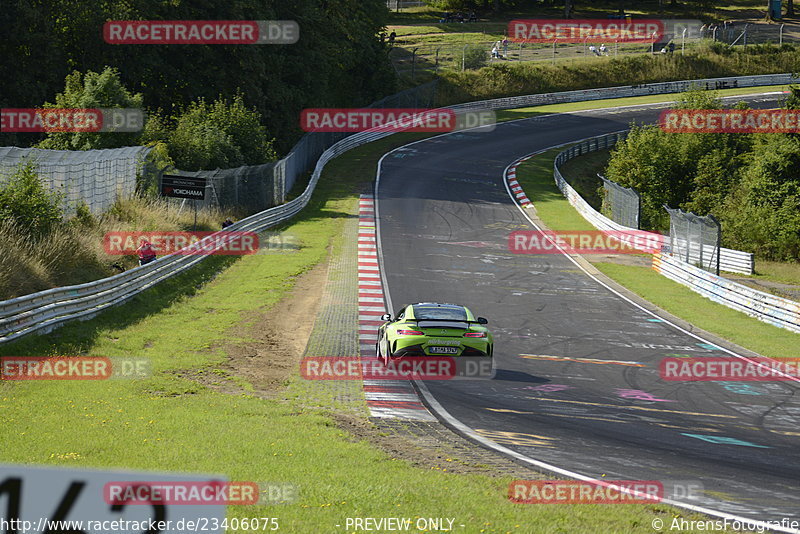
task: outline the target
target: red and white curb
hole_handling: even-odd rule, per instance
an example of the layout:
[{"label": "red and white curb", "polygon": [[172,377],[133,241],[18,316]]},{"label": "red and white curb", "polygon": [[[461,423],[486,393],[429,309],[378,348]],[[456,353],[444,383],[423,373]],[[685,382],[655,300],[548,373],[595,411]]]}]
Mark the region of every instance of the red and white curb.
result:
[{"label": "red and white curb", "polygon": [[519,164],[531,158],[533,156],[527,156],[516,161],[509,166],[505,178],[512,193],[512,194],[522,207],[527,207],[532,206],[532,204],[519,184],[516,178],[516,169]]},{"label": "red and white curb", "polygon": [[[371,363],[376,359],[375,344],[377,340],[377,329],[384,322],[379,318],[386,313],[385,302],[378,261],[376,238],[375,211],[373,195],[361,195],[359,203],[358,254],[358,294],[359,346],[360,358]],[[410,381],[378,380],[363,380],[364,393],[371,417],[388,418],[422,421],[436,421],[420,400]]]}]

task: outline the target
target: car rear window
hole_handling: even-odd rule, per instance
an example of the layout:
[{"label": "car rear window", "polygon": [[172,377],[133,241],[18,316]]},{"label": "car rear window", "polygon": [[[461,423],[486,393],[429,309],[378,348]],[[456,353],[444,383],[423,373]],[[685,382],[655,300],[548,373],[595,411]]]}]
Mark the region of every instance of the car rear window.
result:
[{"label": "car rear window", "polygon": [[435,319],[456,320],[465,321],[468,319],[464,308],[458,307],[413,306],[414,316],[417,319]]}]

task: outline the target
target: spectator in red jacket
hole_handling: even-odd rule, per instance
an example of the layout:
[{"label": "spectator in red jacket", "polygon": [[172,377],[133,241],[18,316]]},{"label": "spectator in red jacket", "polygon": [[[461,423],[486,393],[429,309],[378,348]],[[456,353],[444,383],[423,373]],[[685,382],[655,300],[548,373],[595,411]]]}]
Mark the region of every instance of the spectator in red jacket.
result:
[{"label": "spectator in red jacket", "polygon": [[137,254],[139,258],[139,264],[144,265],[153,261],[157,258],[156,253],[152,246],[149,242],[145,240],[142,244],[137,250]]}]

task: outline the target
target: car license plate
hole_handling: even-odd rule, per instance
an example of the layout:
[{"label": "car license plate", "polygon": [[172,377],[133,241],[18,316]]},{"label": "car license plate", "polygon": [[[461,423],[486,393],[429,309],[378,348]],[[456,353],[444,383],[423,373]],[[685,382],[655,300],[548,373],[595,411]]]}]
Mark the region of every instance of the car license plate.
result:
[{"label": "car license plate", "polygon": [[430,353],[442,354],[457,354],[459,350],[457,347],[444,347],[434,346],[429,348]]}]

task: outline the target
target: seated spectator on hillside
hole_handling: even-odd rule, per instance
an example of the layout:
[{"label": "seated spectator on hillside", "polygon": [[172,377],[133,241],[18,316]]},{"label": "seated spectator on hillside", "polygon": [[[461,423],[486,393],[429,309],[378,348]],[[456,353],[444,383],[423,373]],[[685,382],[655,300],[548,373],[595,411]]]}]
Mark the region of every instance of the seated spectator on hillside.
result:
[{"label": "seated spectator on hillside", "polygon": [[599,49],[599,54],[597,55],[607,55],[607,50],[605,44],[601,44],[600,48]]},{"label": "seated spectator on hillside", "polygon": [[234,224],[234,222],[229,218],[227,218],[222,224],[222,229],[224,229]]},{"label": "seated spectator on hillside", "polygon": [[392,31],[389,35],[388,41],[390,46],[393,46],[397,35],[395,31]]},{"label": "seated spectator on hillside", "polygon": [[477,16],[474,11],[471,11],[469,14],[468,22],[477,22],[478,19]]},{"label": "seated spectator on hillside", "polygon": [[589,46],[589,51],[593,53],[594,55],[599,56],[600,56],[600,54],[595,46],[593,44]]}]

